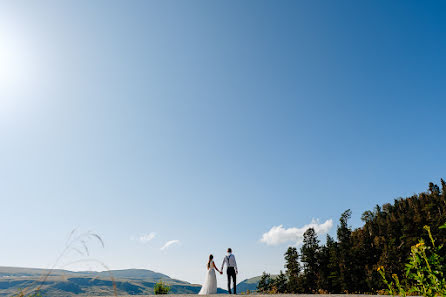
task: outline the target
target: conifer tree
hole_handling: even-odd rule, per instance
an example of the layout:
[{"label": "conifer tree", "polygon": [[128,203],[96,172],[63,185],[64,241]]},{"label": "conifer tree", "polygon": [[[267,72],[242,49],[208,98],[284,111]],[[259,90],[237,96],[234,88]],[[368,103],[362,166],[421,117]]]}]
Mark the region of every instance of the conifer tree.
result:
[{"label": "conifer tree", "polygon": [[319,263],[318,260],[319,245],[319,241],[315,232],[314,228],[309,228],[304,234],[303,245],[301,248],[301,260],[303,264],[304,268],[304,279],[303,277],[304,285],[304,291],[307,293],[312,293],[317,291]]},{"label": "conifer tree", "polygon": [[337,233],[339,253],[339,260],[340,276],[341,290],[344,292],[348,291],[351,284],[351,249],[352,245],[351,240],[351,234],[352,230],[348,225],[348,221],[351,216],[351,212],[348,208],[341,216],[340,220],[340,224],[337,229]]},{"label": "conifer tree", "polygon": [[276,293],[282,294],[287,292],[287,288],[288,282],[286,275],[281,271],[280,271],[279,275],[274,278],[272,282],[272,290],[275,294]]},{"label": "conifer tree", "polygon": [[301,271],[299,260],[299,255],[297,249],[294,247],[289,247],[284,255],[285,257],[285,268],[286,268],[285,272],[288,279],[288,289],[287,289],[289,293],[300,293],[301,291],[300,280],[299,276]]},{"label": "conifer tree", "polygon": [[269,293],[271,290],[271,284],[272,282],[270,274],[263,272],[262,276],[261,277],[257,286],[257,290],[262,293]]}]

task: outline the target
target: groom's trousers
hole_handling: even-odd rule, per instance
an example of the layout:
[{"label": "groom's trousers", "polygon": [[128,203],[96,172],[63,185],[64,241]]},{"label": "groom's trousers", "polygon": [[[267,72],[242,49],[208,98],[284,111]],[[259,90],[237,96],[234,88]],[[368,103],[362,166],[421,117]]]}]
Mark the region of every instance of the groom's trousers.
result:
[{"label": "groom's trousers", "polygon": [[231,294],[231,279],[232,277],[233,285],[233,291],[235,295],[236,293],[236,275],[235,268],[233,267],[228,267],[227,269],[228,287],[228,293]]}]

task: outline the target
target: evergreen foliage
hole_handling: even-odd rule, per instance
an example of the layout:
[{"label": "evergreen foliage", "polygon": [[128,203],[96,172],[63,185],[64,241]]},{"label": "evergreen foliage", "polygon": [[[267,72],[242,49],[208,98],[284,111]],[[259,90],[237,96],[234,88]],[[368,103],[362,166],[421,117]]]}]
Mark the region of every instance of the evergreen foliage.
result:
[{"label": "evergreen foliage", "polygon": [[[341,215],[337,229],[337,241],[328,236],[325,244],[321,246],[314,229],[310,228],[304,233],[304,241],[299,253],[295,247],[289,247],[285,254],[287,287],[287,293],[312,293],[316,292],[337,293],[376,293],[387,287],[380,274],[384,271],[388,276],[405,274],[405,264],[411,255],[412,247],[416,245],[420,237],[425,243],[431,240],[422,227],[430,226],[430,236],[436,238],[436,244],[440,246],[446,244],[446,229],[439,228],[446,222],[446,182],[441,178],[441,187],[433,183],[429,183],[428,191],[406,198],[395,199],[393,204],[388,203],[381,206],[377,205],[373,211],[367,211],[362,214],[361,218],[364,223],[362,227],[352,230],[348,222],[351,216],[351,211],[347,210]],[[270,285],[269,289],[261,292],[271,292],[273,282],[268,274],[264,273],[262,286]],[[446,249],[438,249],[438,259],[444,259],[446,255]],[[446,275],[446,265],[441,265],[441,270],[441,275]],[[377,271],[377,267],[382,267],[382,272]]]},{"label": "evergreen foliage", "polygon": [[272,289],[270,290],[276,294],[280,294],[287,293],[287,286],[288,280],[285,274],[281,271],[280,271],[279,275],[274,278],[272,282]]},{"label": "evergreen foliage", "polygon": [[263,272],[262,276],[261,277],[257,286],[257,291],[263,293],[270,293],[272,285],[271,287],[271,284],[272,280],[270,274]]},{"label": "evergreen foliage", "polygon": [[319,241],[317,238],[317,234],[313,228],[309,228],[304,234],[303,245],[301,249],[301,261],[304,267],[303,274],[303,287],[305,293],[314,293],[318,289],[319,265]]},{"label": "evergreen foliage", "polygon": [[300,276],[301,270],[297,248],[293,247],[289,247],[286,252],[284,256],[285,256],[286,266],[285,264],[286,271],[285,271],[288,281],[287,287],[287,291],[291,293],[296,293],[301,291],[300,280]]}]

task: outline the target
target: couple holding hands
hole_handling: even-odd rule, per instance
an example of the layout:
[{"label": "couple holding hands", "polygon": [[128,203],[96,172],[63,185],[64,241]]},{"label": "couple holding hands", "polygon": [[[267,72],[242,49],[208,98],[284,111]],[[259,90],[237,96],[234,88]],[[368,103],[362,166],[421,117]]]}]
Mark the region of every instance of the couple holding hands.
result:
[{"label": "couple holding hands", "polygon": [[227,254],[224,258],[221,268],[219,271],[213,260],[213,256],[212,253],[209,257],[209,260],[207,264],[207,272],[205,281],[198,295],[202,295],[217,294],[217,282],[215,270],[222,274],[223,274],[223,270],[225,263],[227,267],[228,287],[228,293],[231,294],[231,278],[233,283],[233,291],[236,295],[236,276],[238,272],[237,265],[235,257],[232,253],[232,249],[228,247]]}]

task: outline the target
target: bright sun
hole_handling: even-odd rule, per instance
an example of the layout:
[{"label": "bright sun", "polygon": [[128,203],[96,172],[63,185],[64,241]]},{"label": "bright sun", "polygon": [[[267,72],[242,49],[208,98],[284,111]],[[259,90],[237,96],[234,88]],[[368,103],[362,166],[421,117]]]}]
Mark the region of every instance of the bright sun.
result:
[{"label": "bright sun", "polygon": [[37,90],[36,88],[40,80],[37,74],[35,49],[25,33],[24,29],[13,22],[6,22],[3,20],[0,24],[0,122],[8,118],[14,118],[18,112],[30,107],[30,105],[33,101]]},{"label": "bright sun", "polygon": [[26,56],[24,51],[21,47],[18,41],[10,36],[4,32],[0,31],[0,85],[2,88],[9,89],[18,87],[22,83],[26,77]]}]

